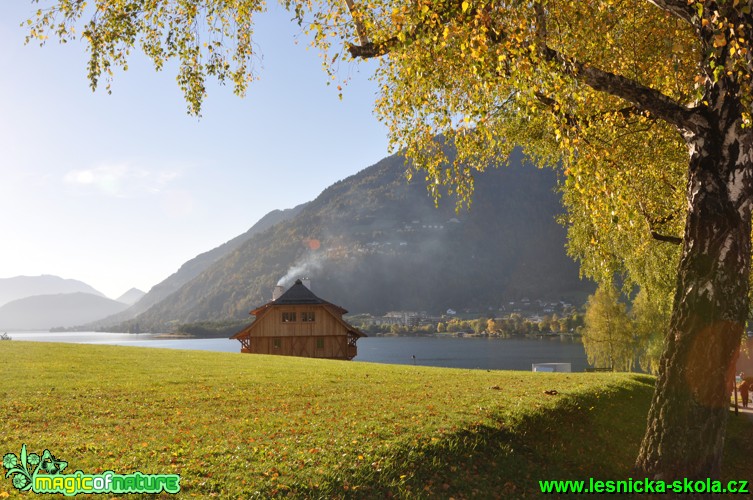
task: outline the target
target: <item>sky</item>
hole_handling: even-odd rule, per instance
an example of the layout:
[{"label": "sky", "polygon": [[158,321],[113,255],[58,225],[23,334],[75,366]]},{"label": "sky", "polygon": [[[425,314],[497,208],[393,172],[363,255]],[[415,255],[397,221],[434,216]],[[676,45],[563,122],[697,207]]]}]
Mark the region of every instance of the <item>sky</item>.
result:
[{"label": "sky", "polygon": [[318,53],[308,45],[289,14],[274,4],[257,20],[254,38],[261,60],[256,60],[260,80],[252,83],[245,99],[233,95],[232,88],[210,84],[201,119],[189,115],[173,71],[156,72],[144,56],[131,58],[128,71],[116,73],[110,96],[103,88],[92,93],[86,75],[87,52],[82,42],[24,45],[25,30],[19,25],[32,16],[38,6],[29,0],[0,1],[0,168],[0,278],[49,274],[83,281],[113,299],[134,287],[147,291],[192,258],[244,232],[270,210],[288,208],[315,198],[324,188],[371,165],[387,155],[387,130],[373,115],[376,84],[369,80],[373,67],[362,65],[342,68],[351,79],[340,101],[335,85],[328,86]]}]

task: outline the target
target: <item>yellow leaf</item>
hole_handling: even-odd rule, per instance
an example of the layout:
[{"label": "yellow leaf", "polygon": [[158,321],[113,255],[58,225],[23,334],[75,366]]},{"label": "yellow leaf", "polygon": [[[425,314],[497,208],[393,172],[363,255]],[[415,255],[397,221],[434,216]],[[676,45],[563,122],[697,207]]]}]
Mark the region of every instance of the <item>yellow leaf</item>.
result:
[{"label": "yellow leaf", "polygon": [[463,1],[462,4],[462,12],[465,13],[468,9],[470,5],[468,1]]}]

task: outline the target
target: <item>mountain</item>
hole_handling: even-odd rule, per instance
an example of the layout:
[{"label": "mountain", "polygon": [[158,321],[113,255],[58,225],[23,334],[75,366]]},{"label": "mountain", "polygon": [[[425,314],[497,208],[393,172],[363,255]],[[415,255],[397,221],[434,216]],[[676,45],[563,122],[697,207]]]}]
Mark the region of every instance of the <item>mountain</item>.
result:
[{"label": "mountain", "polygon": [[276,209],[268,213],[256,222],[249,230],[217,247],[201,254],[183,264],[178,270],[167,278],[150,289],[149,292],[127,309],[109,317],[85,325],[83,329],[100,329],[123,322],[135,317],[166,298],[196,277],[216,262],[234,251],[255,235],[266,230],[278,223],[292,218],[302,210],[306,204],[302,204],[293,208],[281,210]]},{"label": "mountain", "polygon": [[141,290],[134,288],[132,288],[126,292],[115,300],[119,302],[123,303],[129,306],[133,305],[143,298],[147,294]]},{"label": "mountain", "polygon": [[333,184],[291,218],[278,223],[250,238],[176,291],[118,329],[170,331],[177,323],[248,318],[248,311],[270,300],[271,288],[279,281],[288,287],[296,277],[310,277],[314,293],[355,313],[366,312],[381,314],[390,310],[422,310],[436,313],[452,309],[495,310],[509,301],[523,298],[565,300],[581,304],[594,285],[580,280],[576,263],[565,255],[565,229],[556,223],[555,216],[562,211],[554,171],[537,169],[524,163],[522,155],[514,153],[507,168],[492,169],[476,176],[476,192],[471,210],[455,213],[455,201],[445,196],[437,209],[422,182],[406,183],[403,157],[391,156],[353,176]]},{"label": "mountain", "polygon": [[15,300],[36,295],[43,295],[82,292],[104,297],[104,295],[85,283],[71,279],[64,279],[57,276],[49,275],[43,275],[39,276],[20,276],[9,278],[0,278],[0,306]]},{"label": "mountain", "polygon": [[69,327],[92,321],[115,313],[128,307],[124,304],[101,296],[88,293],[77,292],[61,294],[32,296],[12,301],[0,307],[0,330],[45,330],[56,327]]}]

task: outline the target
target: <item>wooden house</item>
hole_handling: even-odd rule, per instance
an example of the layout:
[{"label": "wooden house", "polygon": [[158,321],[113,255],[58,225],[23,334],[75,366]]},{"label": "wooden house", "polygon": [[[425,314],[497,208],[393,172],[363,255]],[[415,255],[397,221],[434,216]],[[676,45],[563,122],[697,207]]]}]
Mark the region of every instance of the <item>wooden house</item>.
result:
[{"label": "wooden house", "polygon": [[353,359],[357,354],[356,340],[366,335],[344,321],[342,317],[347,311],[316,296],[298,279],[294,285],[276,299],[250,312],[257,318],[252,324],[230,338],[240,340],[242,353],[271,354],[336,359]]}]

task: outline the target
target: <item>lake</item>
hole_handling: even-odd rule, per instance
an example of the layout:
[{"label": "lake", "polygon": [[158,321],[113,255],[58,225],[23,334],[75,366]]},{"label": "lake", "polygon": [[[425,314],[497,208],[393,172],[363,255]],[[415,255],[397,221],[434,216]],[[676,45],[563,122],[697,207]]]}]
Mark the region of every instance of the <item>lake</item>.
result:
[{"label": "lake", "polygon": [[[400,337],[384,336],[363,338],[358,341],[358,355],[353,361],[395,364],[412,364],[426,366],[480,369],[524,370],[529,372],[533,363],[563,362],[571,363],[573,372],[585,371],[588,365],[582,343],[568,338],[517,338],[511,339],[489,338],[464,338],[437,336],[427,337]],[[96,332],[54,333],[7,332],[14,341],[35,341],[101,344],[230,352],[239,353],[240,342],[228,339],[168,339],[156,334],[129,334]]]}]

